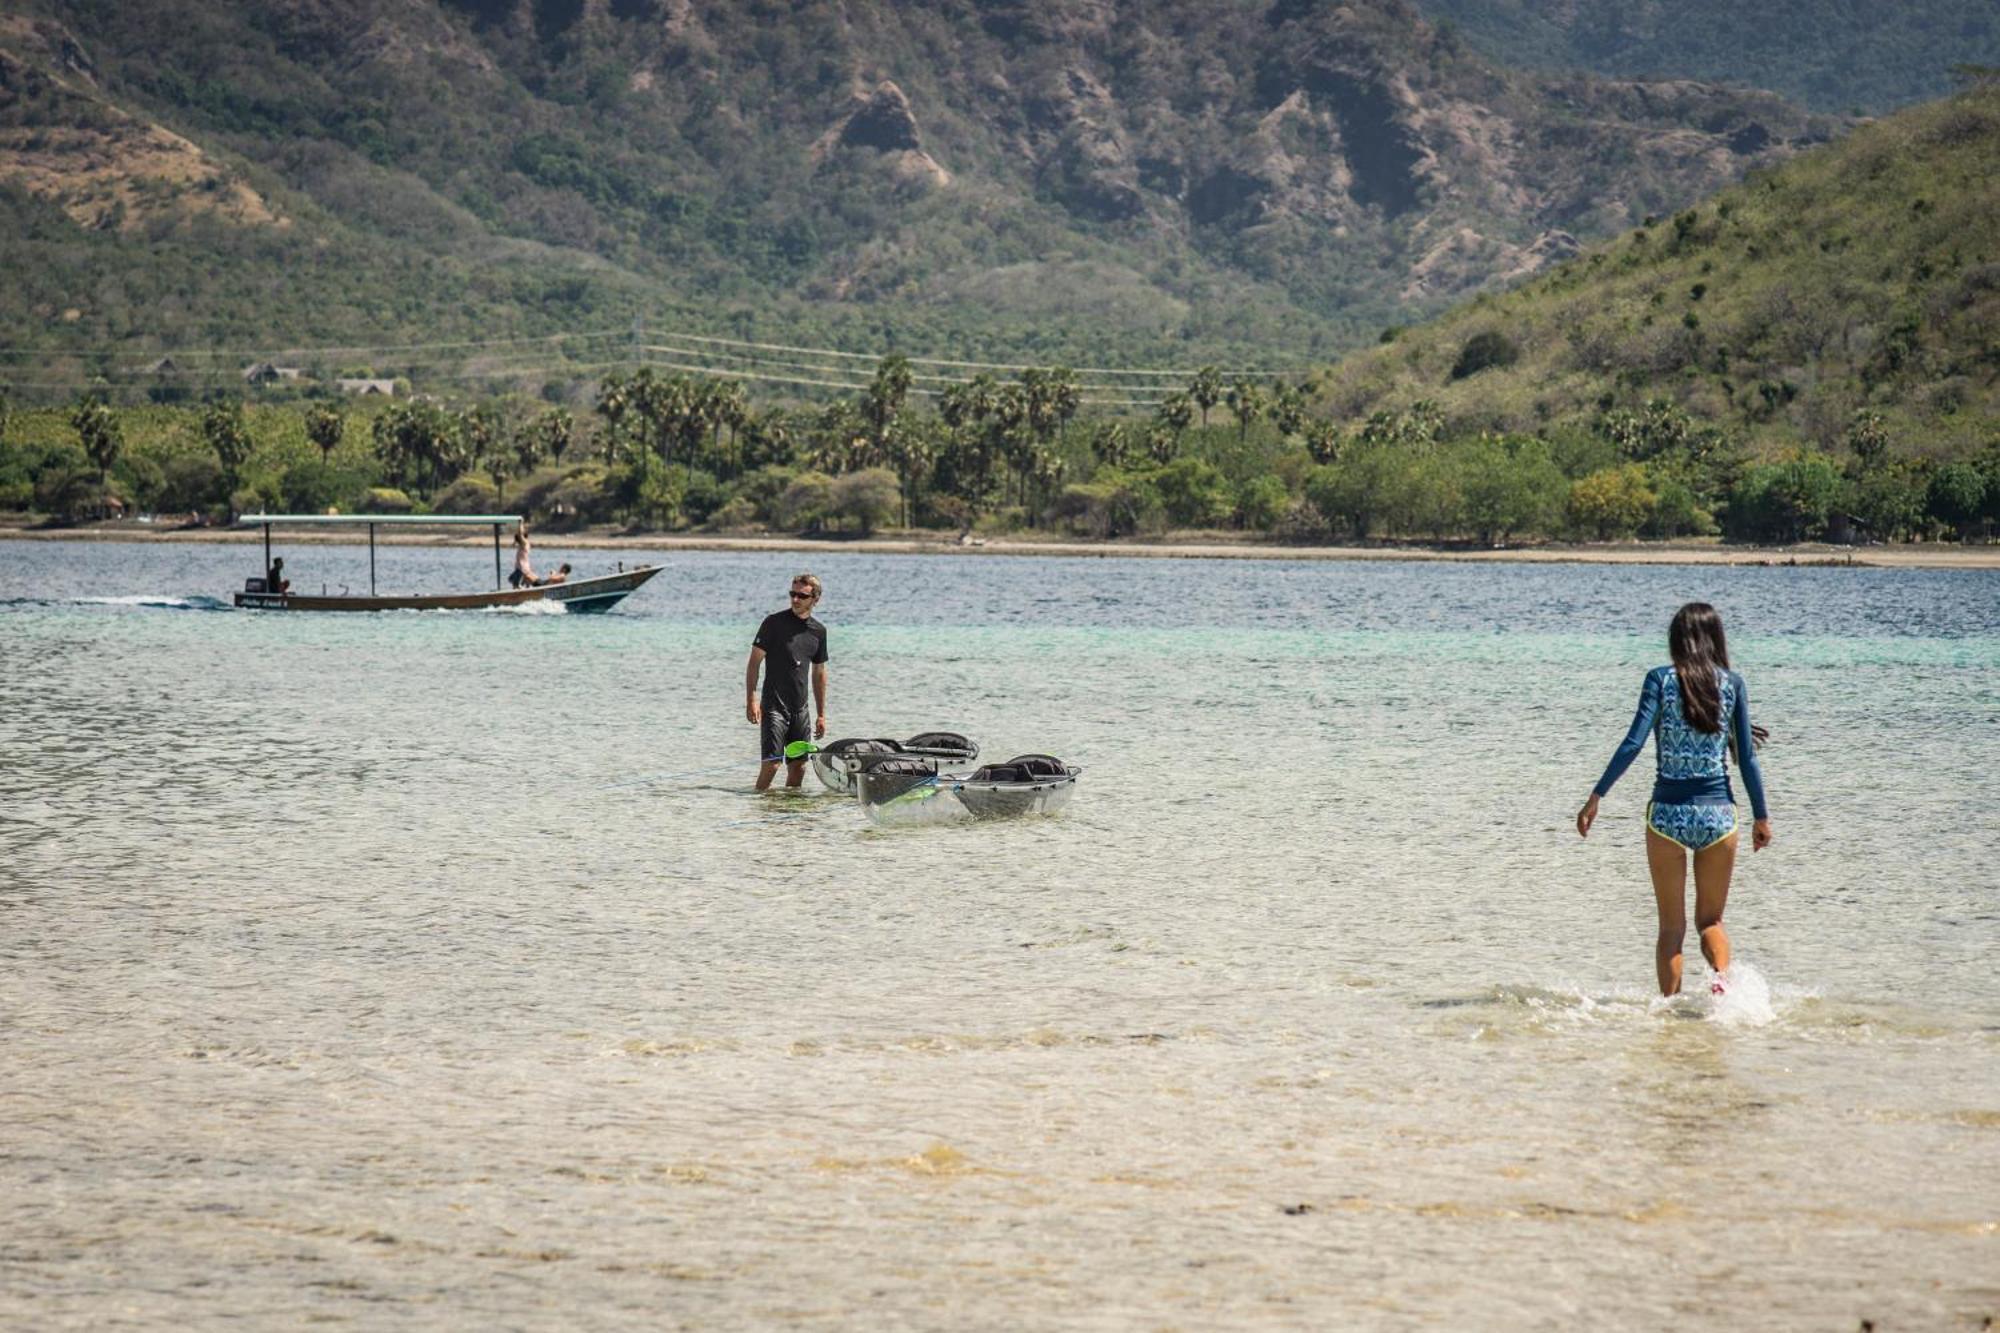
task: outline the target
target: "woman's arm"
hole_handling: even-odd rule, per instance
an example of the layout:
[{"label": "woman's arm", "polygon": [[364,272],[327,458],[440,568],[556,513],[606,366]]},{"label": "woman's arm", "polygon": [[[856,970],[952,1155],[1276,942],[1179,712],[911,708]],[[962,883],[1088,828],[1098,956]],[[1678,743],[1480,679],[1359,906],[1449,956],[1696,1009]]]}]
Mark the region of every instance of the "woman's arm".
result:
[{"label": "woman's arm", "polygon": [[1601,797],[1607,794],[1642,750],[1656,720],[1662,694],[1658,672],[1649,672],[1644,682],[1636,710],[1628,733],[1618,746],[1593,790],[1594,795]]},{"label": "woman's arm", "polygon": [[1627,735],[1615,751],[1603,774],[1578,814],[1576,824],[1580,836],[1586,836],[1597,815],[1599,803],[1642,750],[1656,718],[1662,696],[1658,671],[1649,672],[1643,684],[1637,708]]},{"label": "woman's arm", "polygon": [[1736,698],[1732,730],[1739,767],[1750,799],[1753,815],[1753,850],[1759,850],[1770,843],[1769,813],[1750,715],[1747,688],[1740,674],[1732,672],[1731,676],[1735,689]]}]

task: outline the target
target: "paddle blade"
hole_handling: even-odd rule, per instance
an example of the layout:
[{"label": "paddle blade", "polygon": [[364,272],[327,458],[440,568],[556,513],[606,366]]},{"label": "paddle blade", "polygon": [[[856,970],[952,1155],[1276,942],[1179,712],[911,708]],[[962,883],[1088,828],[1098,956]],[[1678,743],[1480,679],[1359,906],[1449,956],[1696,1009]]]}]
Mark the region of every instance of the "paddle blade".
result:
[{"label": "paddle blade", "polygon": [[784,756],[787,761],[796,761],[818,751],[819,747],[812,742],[803,740],[789,742],[784,748]]}]

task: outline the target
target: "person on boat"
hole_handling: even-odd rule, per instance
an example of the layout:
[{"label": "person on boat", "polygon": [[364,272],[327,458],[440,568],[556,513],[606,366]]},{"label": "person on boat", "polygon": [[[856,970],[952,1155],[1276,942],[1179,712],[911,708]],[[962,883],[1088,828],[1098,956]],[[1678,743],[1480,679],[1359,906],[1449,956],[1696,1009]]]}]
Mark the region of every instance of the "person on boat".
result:
[{"label": "person on boat", "polygon": [[514,567],[509,576],[510,584],[517,589],[536,584],[537,580],[534,574],[531,561],[531,543],[526,522],[524,519],[518,526],[513,538],[514,558]]},{"label": "person on boat", "polygon": [[285,594],[289,592],[289,581],[283,575],[283,557],[277,557],[272,560],[266,576],[266,590],[272,593]]},{"label": "person on boat", "polygon": [[[787,764],[786,787],[799,788],[805,772],[806,758],[785,758],[789,743],[824,737],[827,730],[828,651],[826,627],[812,614],[822,594],[821,581],[812,573],[801,573],[791,579],[788,608],[765,617],[754,637],[746,670],[746,716],[751,724],[760,726],[760,766],[755,786],[760,792],[769,788],[781,759]],[[809,715],[806,699],[809,674],[814,707]],[[764,667],[761,691],[759,687],[759,666]]]},{"label": "person on boat", "polygon": [[1702,952],[1712,970],[1711,991],[1721,994],[1732,951],[1722,922],[1738,849],[1737,812],[1728,774],[1727,753],[1733,747],[1753,809],[1752,851],[1770,846],[1773,835],[1743,677],[1730,668],[1722,620],[1712,605],[1696,602],[1681,607],[1668,630],[1671,663],[1648,671],[1630,728],[1575,819],[1579,835],[1587,837],[1603,798],[1644,747],[1649,733],[1655,740],[1657,775],[1647,813],[1645,843],[1658,914],[1656,969],[1662,995],[1676,995],[1681,988],[1687,863],[1693,861],[1697,931]]},{"label": "person on boat", "polygon": [[565,562],[552,574],[539,582],[545,585],[552,585],[566,583],[571,571],[571,565]]}]

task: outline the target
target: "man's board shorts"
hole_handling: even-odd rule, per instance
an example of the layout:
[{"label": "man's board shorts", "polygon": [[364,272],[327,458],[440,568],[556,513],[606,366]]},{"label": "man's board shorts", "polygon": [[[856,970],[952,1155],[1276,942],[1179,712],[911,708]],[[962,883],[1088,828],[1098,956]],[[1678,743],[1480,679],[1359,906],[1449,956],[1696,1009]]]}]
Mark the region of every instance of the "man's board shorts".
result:
[{"label": "man's board shorts", "polygon": [[1647,828],[1690,851],[1701,851],[1737,833],[1736,806],[1726,803],[1698,803],[1674,804],[1655,801],[1648,805]]},{"label": "man's board shorts", "polygon": [[760,732],[760,758],[765,762],[777,762],[783,759],[786,746],[792,742],[809,740],[811,724],[810,714],[802,708],[796,713],[789,712],[781,705],[766,701],[762,705],[762,722]]}]

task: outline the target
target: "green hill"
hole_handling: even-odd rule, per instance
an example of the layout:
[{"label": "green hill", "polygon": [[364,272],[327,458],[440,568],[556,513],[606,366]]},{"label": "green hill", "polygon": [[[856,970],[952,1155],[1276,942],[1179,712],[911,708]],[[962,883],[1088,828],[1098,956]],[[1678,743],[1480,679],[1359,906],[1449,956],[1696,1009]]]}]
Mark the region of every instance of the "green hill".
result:
[{"label": "green hill", "polygon": [[136,358],[189,347],[268,355],[288,346],[417,342],[625,328],[632,318],[739,336],[1078,362],[1312,361],[1488,285],[1532,272],[1648,213],[1675,208],[1838,129],[1772,96],[1681,82],[1650,84],[1516,73],[1425,24],[1407,1],[1158,0],[1111,7],[1084,0],[981,4],[814,0],[697,7],[680,0],[289,0],[28,0],[0,20],[0,259],[14,278],[0,293],[11,345],[94,354],[83,375],[57,361],[15,367],[16,393],[117,377]]},{"label": "green hill", "polygon": [[1760,5],[1720,0],[1571,0],[1559,5],[1525,0],[1421,0],[1428,17],[1457,25],[1473,44],[1514,66],[1555,70],[1587,70],[1612,78],[1693,77],[1771,89],[1823,110],[1881,112],[1943,95],[1951,89],[1953,66],[1964,63],[2000,64],[2000,12],[1987,0],[1899,0],[1895,3],[1853,3],[1849,0],[1768,0]]},{"label": "green hill", "polygon": [[[1533,435],[1617,463],[1687,464],[1682,480],[1722,502],[1746,460],[1821,460],[1857,476],[1878,461],[1919,466],[1901,481],[1915,486],[1928,467],[2000,447],[2000,220],[1994,182],[2000,179],[2000,88],[1987,86],[1892,117],[1586,253],[1512,292],[1479,298],[1338,364],[1320,383],[1320,404],[1337,419],[1396,418],[1417,406],[1442,422],[1442,435]],[[1907,527],[1887,499],[1876,527]]]}]

